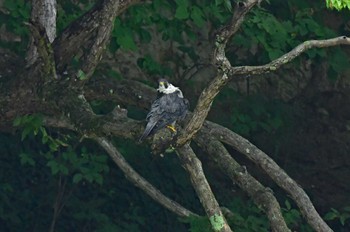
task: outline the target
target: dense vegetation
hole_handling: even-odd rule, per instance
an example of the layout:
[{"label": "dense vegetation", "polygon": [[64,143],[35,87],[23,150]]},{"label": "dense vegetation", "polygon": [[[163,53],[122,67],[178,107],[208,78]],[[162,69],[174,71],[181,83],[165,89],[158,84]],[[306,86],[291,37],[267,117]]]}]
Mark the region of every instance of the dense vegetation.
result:
[{"label": "dense vegetation", "polygon": [[[114,26],[103,58],[93,70],[82,68],[88,57],[83,55],[92,47],[92,42],[83,41],[81,49],[69,59],[56,64],[55,70],[31,68],[25,61],[34,31],[31,25],[31,2],[23,0],[5,0],[0,2],[1,32],[0,85],[2,93],[0,101],[0,223],[3,231],[212,231],[213,223],[208,219],[181,161],[174,152],[154,155],[151,150],[151,142],[140,144],[136,139],[142,131],[147,110],[155,96],[155,88],[158,77],[166,77],[182,90],[191,103],[191,110],[195,109],[200,93],[210,82],[217,71],[210,60],[215,33],[229,21],[238,1],[183,0],[167,1],[156,0],[131,6],[113,20]],[[334,231],[350,231],[350,190],[346,180],[350,163],[349,84],[349,48],[343,45],[324,49],[314,47],[273,73],[234,77],[218,94],[208,115],[209,120],[227,128],[246,138],[268,154],[305,189],[321,215]],[[226,56],[233,66],[262,65],[278,58],[306,40],[321,40],[349,34],[350,17],[348,12],[332,11],[350,7],[348,1],[306,1],[302,0],[288,1],[271,0],[262,2],[248,13],[238,31],[226,45]],[[270,223],[262,205],[254,204],[254,200],[220,170],[201,143],[196,140],[191,146],[202,162],[205,174],[220,205],[226,207],[225,216],[233,231],[271,231]],[[125,173],[118,168],[103,148],[93,139],[95,135],[107,137],[135,170],[156,187],[165,195],[201,216],[180,217],[159,204],[125,178]],[[289,229],[302,232],[313,231],[299,210],[297,204],[255,165],[236,149],[227,145],[226,149],[245,169],[266,186],[272,189],[281,206],[282,213]],[[130,137],[127,132],[111,133],[97,129],[101,122],[92,120],[85,124],[86,118],[73,119],[74,103],[65,105],[69,95],[68,88],[73,94],[82,90],[94,113],[108,117],[117,109],[127,109],[128,118],[139,121],[136,129],[130,126]],[[57,4],[57,35],[65,34],[67,27],[95,7],[96,0],[59,0]],[[18,89],[25,97],[27,88],[33,90],[38,98],[22,104],[10,99],[12,93],[7,90]],[[72,74],[81,85],[65,84],[73,79],[52,84],[55,75],[60,81]],[[33,39],[39,50],[39,61],[52,68],[41,52],[38,38]],[[66,124],[55,123],[59,113],[73,120]],[[56,39],[49,51],[59,44]],[[78,126],[80,122],[88,127]]]}]

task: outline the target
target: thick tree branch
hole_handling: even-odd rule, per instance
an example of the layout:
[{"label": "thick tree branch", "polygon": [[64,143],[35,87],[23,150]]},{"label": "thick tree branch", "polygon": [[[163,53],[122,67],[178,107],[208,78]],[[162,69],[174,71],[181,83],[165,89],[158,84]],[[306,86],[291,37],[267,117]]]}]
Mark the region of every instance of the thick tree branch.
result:
[{"label": "thick tree branch", "polygon": [[112,101],[118,104],[125,105],[135,105],[138,107],[145,109],[149,109],[151,104],[155,99],[157,94],[155,89],[137,81],[129,80],[117,80],[110,78],[103,78],[99,77],[98,79],[93,78],[86,83],[84,87],[84,93],[85,97],[89,100],[97,100]]},{"label": "thick tree branch", "polygon": [[54,40],[56,36],[56,17],[57,13],[56,4],[56,0],[33,0],[32,5],[31,20],[38,23],[44,28],[45,28],[46,34],[50,43],[52,43]]},{"label": "thick tree branch", "polygon": [[[29,61],[27,58],[27,67],[30,67],[29,71],[30,75],[27,75],[32,77],[33,82],[36,82],[33,80],[40,80],[43,84],[45,80],[48,80],[52,78],[56,78],[56,68],[54,58],[53,50],[50,42],[46,34],[45,29],[39,24],[35,22],[25,24],[29,27],[31,33],[31,37],[32,41],[30,49],[27,55],[32,56]],[[31,55],[30,52],[34,52]]]},{"label": "thick tree branch", "polygon": [[185,145],[177,149],[177,153],[183,165],[188,172],[190,176],[191,181],[201,202],[210,221],[213,229],[216,231],[224,232],[225,231],[229,232],[231,230],[227,222],[222,213],[218,203],[215,198],[214,194],[213,194],[204,174],[200,160],[196,156],[191,148],[187,143]]},{"label": "thick tree branch", "polygon": [[127,179],[128,179],[136,186],[142,190],[150,196],[154,200],[162,205],[169,210],[181,217],[196,216],[196,214],[188,210],[180,205],[176,202],[171,200],[165,196],[157,189],[136,172],[127,162],[124,158],[114,146],[114,145],[105,138],[101,137],[94,137],[93,139],[103,148],[104,148],[109,155],[115,163],[124,173]]},{"label": "thick tree branch", "polygon": [[[56,5],[56,0],[33,0],[32,2],[31,21],[38,26],[43,29],[43,37],[48,39],[49,43],[53,42],[56,36],[56,16],[57,12]],[[26,55],[27,65],[29,66],[35,63],[38,57],[37,44],[33,43],[38,39],[32,36],[30,42],[29,48]]]},{"label": "thick tree branch", "polygon": [[[85,72],[89,73],[93,71],[93,66],[99,61],[101,53],[101,49],[103,50],[108,40],[107,37],[109,36],[110,30],[113,26],[114,18],[119,15],[130,6],[141,1],[139,0],[105,0],[101,1],[98,1],[94,7],[86,13],[79,19],[75,21],[68,27],[61,34],[54,42],[55,57],[59,73],[62,72],[71,61],[74,56],[78,54],[81,48],[85,46],[87,49],[91,49],[91,53],[85,57],[85,62],[86,66],[93,65],[89,68],[85,66]],[[94,43],[89,44],[91,38],[95,38]],[[93,57],[95,53],[96,57]],[[88,47],[89,45],[93,48]]]},{"label": "thick tree branch", "polygon": [[254,177],[249,174],[247,170],[236,162],[231,156],[223,145],[217,140],[213,137],[208,134],[204,133],[198,133],[194,141],[203,149],[209,154],[209,158],[217,165],[219,169],[236,183],[238,184],[240,188],[248,194],[258,207],[263,209],[267,216],[269,220],[272,231],[277,232],[281,231],[286,232],[291,231],[287,226],[281,213],[281,209],[279,204],[275,197],[270,189],[265,187],[258,181]]},{"label": "thick tree branch", "polygon": [[308,196],[300,186],[291,178],[267,155],[252,144],[247,140],[237,134],[233,132],[228,129],[216,124],[210,122],[206,122],[205,126],[208,133],[216,137],[223,142],[234,147],[238,151],[242,153],[257,165],[263,169],[274,181],[277,184],[286,191],[297,204],[307,222],[313,227],[315,231],[322,232],[329,232],[333,231],[324,221],[320,216],[314,207]]},{"label": "thick tree branch", "polygon": [[331,39],[321,40],[312,40],[306,41],[302,43],[289,52],[276,59],[269,63],[261,66],[241,66],[233,67],[227,66],[227,70],[226,74],[227,74],[229,78],[233,78],[238,75],[254,75],[266,73],[271,72],[276,70],[287,63],[291,62],[294,59],[299,56],[303,53],[312,48],[322,48],[335,46],[342,45],[350,45],[350,38],[345,36],[336,37]]},{"label": "thick tree branch", "polygon": [[[101,59],[106,46],[109,41],[111,33],[113,29],[115,17],[122,12],[118,8],[125,8],[126,5],[130,5],[133,1],[117,1],[113,0],[111,1],[105,1],[102,8],[100,12],[102,16],[99,22],[99,26],[96,32],[96,37],[93,42],[93,43],[88,52],[83,56],[82,69],[88,79],[92,75],[97,65]],[[129,4],[124,4],[127,2]]]}]

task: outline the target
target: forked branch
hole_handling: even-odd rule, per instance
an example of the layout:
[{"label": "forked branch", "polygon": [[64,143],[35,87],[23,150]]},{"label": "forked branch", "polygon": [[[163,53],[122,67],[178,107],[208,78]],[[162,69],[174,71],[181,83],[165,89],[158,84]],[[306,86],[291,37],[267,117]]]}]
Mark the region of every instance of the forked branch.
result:
[{"label": "forked branch", "polygon": [[277,200],[270,189],[265,187],[257,180],[252,176],[249,173],[246,169],[234,160],[222,143],[215,138],[206,133],[202,133],[203,129],[196,137],[194,141],[209,155],[208,157],[217,165],[219,170],[229,177],[234,183],[237,183],[240,188],[250,196],[258,207],[263,209],[269,220],[271,228],[273,232],[281,232],[279,231],[288,232],[292,231],[287,227],[285,220],[282,215],[280,206]]},{"label": "forked branch", "polygon": [[257,165],[263,169],[274,181],[278,185],[286,191],[297,204],[307,222],[313,227],[315,231],[320,232],[329,232],[333,231],[325,222],[320,216],[313,205],[308,196],[305,192],[293,179],[289,177],[287,173],[274,162],[269,156],[252,144],[246,139],[242,137],[228,129],[214,123],[206,122],[206,127],[209,133],[214,136],[221,141],[233,147],[238,151],[243,154]]},{"label": "forked branch", "polygon": [[[196,134],[203,124],[206,118],[211,107],[212,102],[223,86],[227,83],[228,79],[226,73],[219,70],[218,74],[202,92],[198,100],[196,107],[193,112],[193,116],[192,117],[185,127],[183,132],[178,138],[176,142],[176,146],[181,146],[192,139],[195,134]],[[224,62],[226,66],[232,67],[225,55],[225,50],[227,42],[232,36],[239,28],[243,21],[245,16],[254,6],[260,2],[260,0],[247,0],[237,3],[231,20],[223,29],[219,30],[215,36],[215,42],[214,40],[215,47],[213,51],[212,60],[213,65],[218,66],[219,69],[221,69],[221,63]]]}]

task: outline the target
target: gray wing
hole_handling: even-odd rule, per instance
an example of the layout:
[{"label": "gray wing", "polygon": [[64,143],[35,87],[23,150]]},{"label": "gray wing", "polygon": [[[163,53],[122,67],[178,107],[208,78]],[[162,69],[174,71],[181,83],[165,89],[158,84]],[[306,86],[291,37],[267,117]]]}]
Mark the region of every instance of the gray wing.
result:
[{"label": "gray wing", "polygon": [[140,142],[146,137],[151,134],[163,128],[167,125],[169,125],[179,119],[183,119],[187,113],[188,107],[188,103],[187,99],[180,98],[176,92],[170,94],[166,94],[154,101],[151,107],[151,109],[146,118],[148,122],[145,130],[143,134],[140,138]]}]

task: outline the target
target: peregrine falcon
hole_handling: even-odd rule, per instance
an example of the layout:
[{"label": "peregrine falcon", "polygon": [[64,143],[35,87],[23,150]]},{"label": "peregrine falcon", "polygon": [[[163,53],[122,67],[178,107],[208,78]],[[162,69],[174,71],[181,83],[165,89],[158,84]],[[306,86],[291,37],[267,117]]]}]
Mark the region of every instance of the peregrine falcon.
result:
[{"label": "peregrine falcon", "polygon": [[188,100],[184,98],[181,90],[170,83],[164,79],[158,80],[159,86],[157,90],[160,96],[152,103],[150,111],[146,118],[147,124],[143,134],[142,135],[139,140],[140,142],[148,136],[167,126],[169,128],[174,131],[176,131],[174,127],[176,121],[184,119],[186,115],[189,105]]}]

